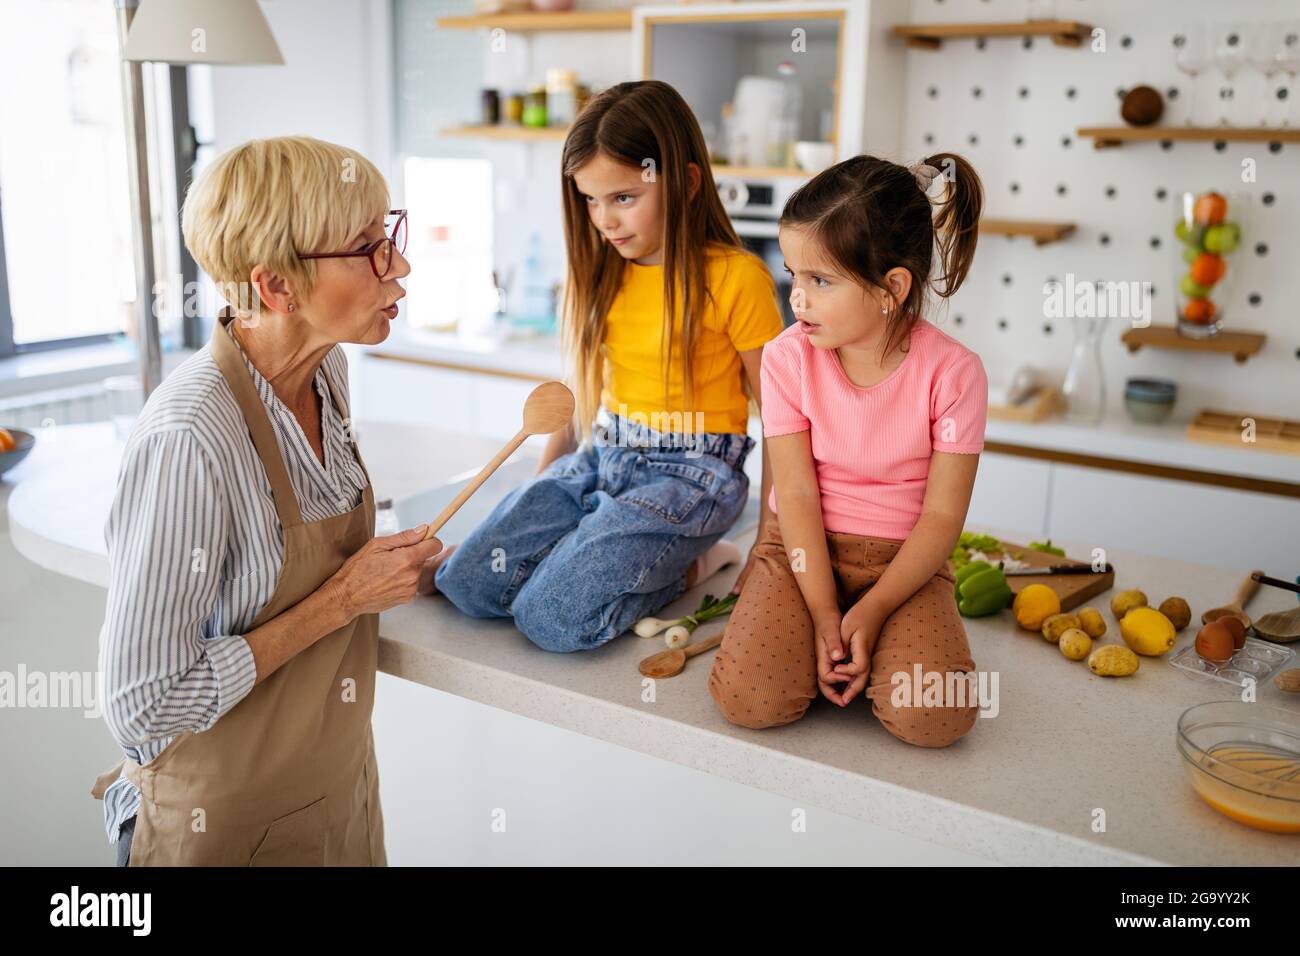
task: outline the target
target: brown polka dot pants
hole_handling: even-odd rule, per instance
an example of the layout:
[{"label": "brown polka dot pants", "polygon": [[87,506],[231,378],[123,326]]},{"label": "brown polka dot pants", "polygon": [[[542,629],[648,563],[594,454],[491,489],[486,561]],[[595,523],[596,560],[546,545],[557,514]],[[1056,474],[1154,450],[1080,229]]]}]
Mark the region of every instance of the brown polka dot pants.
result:
[{"label": "brown polka dot pants", "polygon": [[[728,721],[753,729],[788,724],[800,718],[818,695],[813,622],[791,567],[775,520],[755,549],[755,562],[736,606],[731,614],[709,678],[709,692]],[[943,679],[947,688],[954,684],[943,675],[975,672],[965,631],[956,605],[954,577],[946,565],[886,620],[871,653],[871,665],[865,694],[871,701],[873,714],[892,735],[908,743],[926,747],[946,747],[970,731],[978,717],[978,701],[971,691],[933,707],[937,697],[896,693],[895,673],[908,674],[907,688],[915,684],[918,663],[923,684]],[[830,532],[826,538],[841,608],[846,611],[876,582],[902,546],[903,541]]]}]

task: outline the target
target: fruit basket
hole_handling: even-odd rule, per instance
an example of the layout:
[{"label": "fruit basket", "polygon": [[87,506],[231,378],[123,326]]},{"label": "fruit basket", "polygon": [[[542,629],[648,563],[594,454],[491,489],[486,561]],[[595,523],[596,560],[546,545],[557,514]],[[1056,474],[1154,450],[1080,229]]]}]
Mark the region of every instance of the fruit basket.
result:
[{"label": "fruit basket", "polygon": [[1219,334],[1224,316],[1224,308],[1232,282],[1232,260],[1244,239],[1242,218],[1248,203],[1248,196],[1238,195],[1230,197],[1218,192],[1207,191],[1198,193],[1185,192],[1176,197],[1178,212],[1174,233],[1179,242],[1180,261],[1175,302],[1177,311],[1176,326],[1180,334],[1201,340]]}]

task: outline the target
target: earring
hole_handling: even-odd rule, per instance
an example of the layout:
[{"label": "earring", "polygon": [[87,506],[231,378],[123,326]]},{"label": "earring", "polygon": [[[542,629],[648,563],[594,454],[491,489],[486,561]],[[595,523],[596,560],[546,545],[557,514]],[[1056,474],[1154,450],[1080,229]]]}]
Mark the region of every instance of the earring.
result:
[{"label": "earring", "polygon": [[296,307],[296,305],[292,303],[291,302],[288,306],[288,311],[291,312],[295,311]]}]

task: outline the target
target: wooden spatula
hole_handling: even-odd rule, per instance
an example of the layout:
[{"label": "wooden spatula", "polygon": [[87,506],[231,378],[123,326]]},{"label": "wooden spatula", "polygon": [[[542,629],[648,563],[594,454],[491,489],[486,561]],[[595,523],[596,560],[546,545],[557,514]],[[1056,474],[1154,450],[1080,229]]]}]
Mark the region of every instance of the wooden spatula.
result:
[{"label": "wooden spatula", "polygon": [[575,406],[574,395],[565,385],[557,381],[550,381],[540,385],[531,392],[524,405],[522,428],[455,498],[427,528],[424,540],[434,536],[497,468],[514,453],[528,436],[554,433],[571,421]]},{"label": "wooden spatula", "polygon": [[720,644],[724,635],[722,631],[712,636],[681,648],[669,649],[650,656],[640,662],[639,671],[644,676],[654,678],[666,678],[675,676],[684,670],[688,658],[715,647]]},{"label": "wooden spatula", "polygon": [[1265,614],[1254,621],[1254,630],[1260,638],[1279,643],[1290,643],[1300,639],[1300,607],[1292,610]]}]

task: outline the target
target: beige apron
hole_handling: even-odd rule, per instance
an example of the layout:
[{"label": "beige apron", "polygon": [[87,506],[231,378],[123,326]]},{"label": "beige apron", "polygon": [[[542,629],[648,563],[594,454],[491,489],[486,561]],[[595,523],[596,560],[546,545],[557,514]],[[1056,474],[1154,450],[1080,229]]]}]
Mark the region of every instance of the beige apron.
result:
[{"label": "beige apron", "polygon": [[[141,793],[129,865],[337,865],[352,866],[387,865],[371,721],[377,665],[378,615],[367,613],[295,655],[204,732],[183,732],[146,766],[129,759],[98,777],[91,793],[99,800],[122,768]],[[374,535],[374,496],[368,477],[361,504],[350,512],[305,524],[269,419],[238,346],[227,330],[228,311],[214,324],[211,352],[236,398],[269,481],[284,536],[284,560],[274,593],[251,625],[257,627],[310,595]],[[332,380],[325,373],[336,407],[345,414]]]}]

